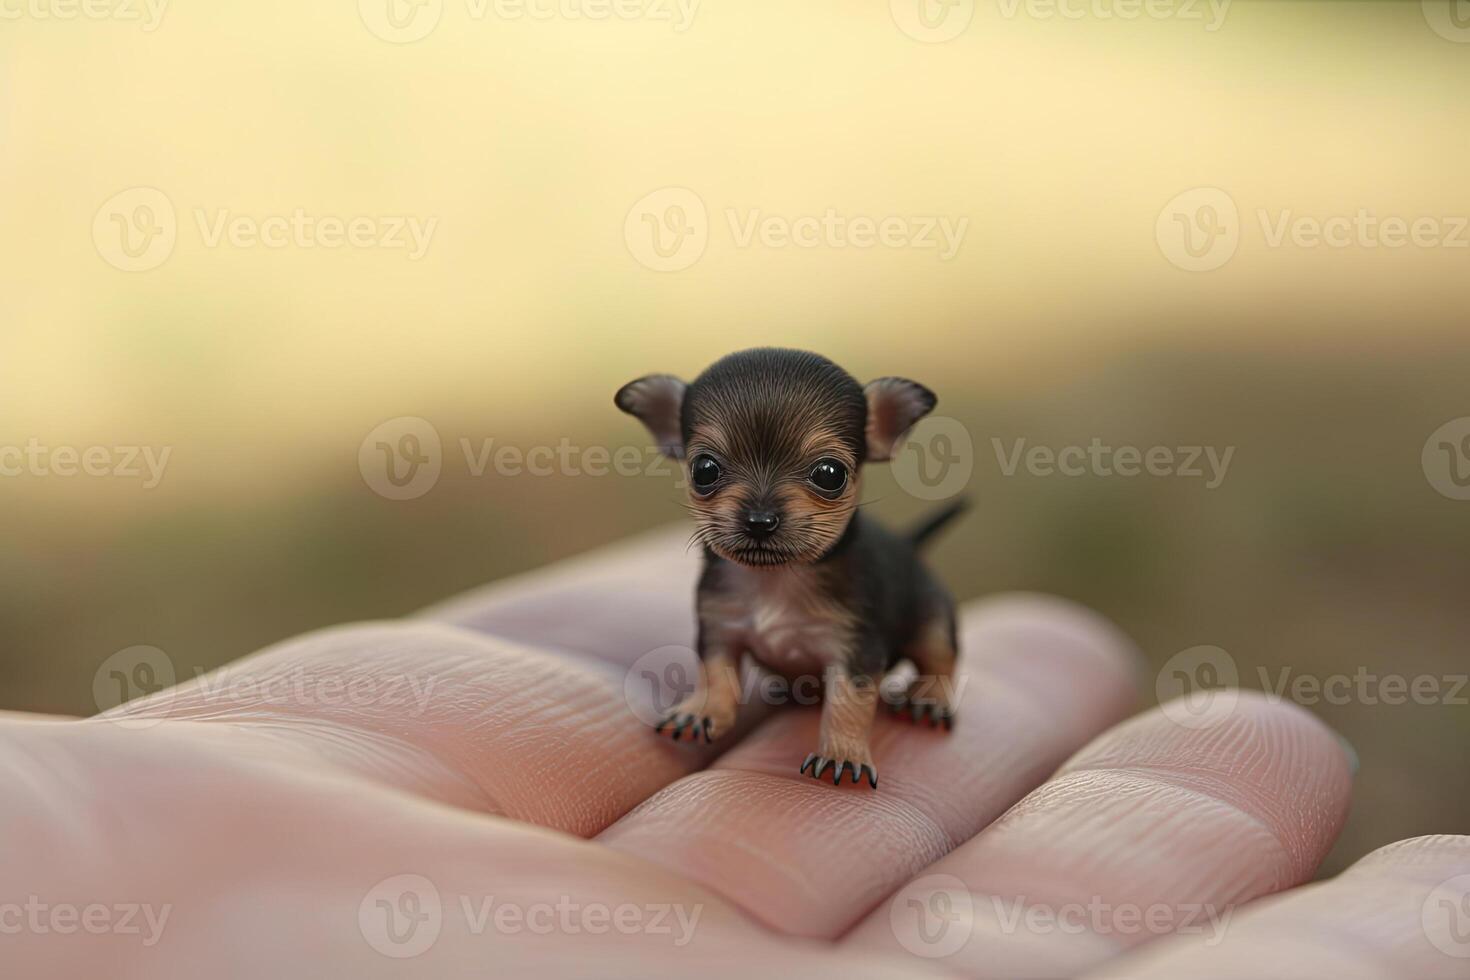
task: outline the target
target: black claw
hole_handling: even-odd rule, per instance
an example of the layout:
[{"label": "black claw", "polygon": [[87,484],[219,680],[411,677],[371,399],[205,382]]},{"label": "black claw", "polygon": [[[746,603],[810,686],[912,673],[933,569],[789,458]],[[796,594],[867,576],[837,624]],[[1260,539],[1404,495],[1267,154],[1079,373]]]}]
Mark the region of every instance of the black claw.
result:
[{"label": "black claw", "polygon": [[711,729],[712,723],[709,718],[704,718],[702,724],[702,729],[705,741],[708,744],[712,743]]},{"label": "black claw", "polygon": [[842,774],[847,763],[843,760],[837,761],[834,771],[833,780],[834,786],[839,785],[841,780]]},{"label": "black claw", "polygon": [[810,753],[800,768],[799,773],[804,774],[806,773],[808,768],[812,766],[814,762],[818,757],[816,753]]},{"label": "black claw", "polygon": [[813,778],[820,779],[823,771],[829,765],[834,761],[828,758],[819,756],[812,773]]},{"label": "black claw", "polygon": [[866,775],[871,787],[876,789],[877,781],[876,769],[872,765],[864,764],[861,768],[860,772],[855,772],[854,777],[854,783],[858,783],[860,775]]}]

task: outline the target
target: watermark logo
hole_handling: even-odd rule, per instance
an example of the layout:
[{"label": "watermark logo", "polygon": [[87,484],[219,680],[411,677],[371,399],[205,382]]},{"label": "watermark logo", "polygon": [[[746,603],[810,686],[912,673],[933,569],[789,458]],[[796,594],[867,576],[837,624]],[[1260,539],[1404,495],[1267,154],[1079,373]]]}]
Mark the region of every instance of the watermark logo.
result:
[{"label": "watermark logo", "polygon": [[401,959],[417,957],[428,951],[437,941],[443,925],[443,910],[440,895],[434,884],[426,877],[414,874],[401,874],[380,881],[364,897],[359,905],[358,922],[361,935],[374,950],[387,957]]},{"label": "watermark logo", "polygon": [[1104,443],[1100,437],[1095,437],[1086,445],[1074,444],[1057,447],[1029,443],[1025,438],[1014,439],[1009,445],[1000,438],[992,438],[992,446],[999,469],[1005,477],[1013,477],[1022,469],[1035,478],[1059,475],[1066,477],[1136,478],[1142,476],[1201,480],[1205,489],[1214,491],[1224,482],[1236,448],[1194,445],[1140,447],[1129,445],[1115,446]]},{"label": "watermark logo", "polygon": [[[1350,212],[1322,215],[1301,214],[1289,208],[1256,207],[1253,212],[1265,248],[1395,250],[1400,248],[1470,250],[1470,217],[1463,215],[1379,215],[1362,206]],[[1239,211],[1233,198],[1218,188],[1194,188],[1175,197],[1162,210],[1156,224],[1156,237],[1161,251],[1172,264],[1187,271],[1202,272],[1216,270],[1233,258],[1244,232]]]},{"label": "watermark logo", "polygon": [[1232,0],[998,0],[1001,16],[1009,20],[1024,12],[1028,18],[1039,20],[1059,19],[1074,21],[1089,19],[1103,21],[1168,20],[1203,23],[1205,33],[1214,33],[1224,25]]},{"label": "watermark logo", "polygon": [[1114,904],[1095,894],[1085,902],[1070,902],[1057,905],[1027,900],[1026,895],[1013,898],[989,896],[995,920],[1003,934],[1012,935],[1022,931],[1034,935],[1076,935],[1121,936],[1206,935],[1202,946],[1215,947],[1223,940],[1234,910],[1232,906],[1218,907],[1212,904],[1188,903],[1177,905],[1158,903],[1143,906],[1133,903]]},{"label": "watermark logo", "polygon": [[[164,651],[154,646],[138,645],[119,650],[105,659],[95,672],[92,686],[93,700],[99,712],[105,712],[137,699],[151,696],[174,688],[176,677],[173,661]],[[151,727],[163,721],[163,711],[147,717],[120,716],[108,721],[124,728],[139,729]]]},{"label": "watermark logo", "polygon": [[1455,958],[1470,958],[1470,875],[1459,875],[1443,881],[1432,890],[1421,906],[1421,925],[1427,938],[1442,953]]},{"label": "watermark logo", "polygon": [[959,493],[970,483],[974,468],[974,445],[967,427],[957,419],[944,416],[934,416],[921,420],[906,440],[891,463],[892,474],[899,487],[915,498],[932,501],[949,498]]},{"label": "watermark logo", "polygon": [[1433,432],[1424,445],[1421,457],[1423,471],[1431,487],[1444,497],[1455,500],[1470,500],[1470,415],[1448,421]]},{"label": "watermark logo", "polygon": [[653,903],[582,903],[564,894],[549,902],[505,902],[492,895],[461,895],[446,904],[433,882],[421,875],[402,873],[379,882],[364,896],[359,906],[359,931],[375,951],[394,959],[416,958],[429,950],[439,938],[447,915],[458,913],[468,934],[478,937],[490,932],[500,935],[641,935],[666,937],[678,949],[692,941],[703,911],[703,904]]},{"label": "watermark logo", "polygon": [[103,204],[95,214],[92,232],[94,243],[100,256],[113,267],[125,272],[142,272],[157,268],[171,257],[177,242],[178,224],[173,204],[166,194],[156,188],[136,187],[119,192]]},{"label": "watermark logo", "polygon": [[974,928],[974,899],[964,882],[952,875],[937,874],[925,876],[909,883],[894,896],[889,905],[890,928],[901,946],[916,956],[933,959],[951,956],[963,948],[969,940]]},{"label": "watermark logo", "polygon": [[639,200],[628,212],[624,224],[625,241],[632,255],[639,263],[652,270],[662,272],[680,271],[693,265],[704,253],[709,239],[709,222],[707,210],[700,196],[688,188],[670,187],[654,191]]},{"label": "watermark logo", "polygon": [[[685,704],[685,710],[700,713],[707,695],[697,654],[688,647],[670,645],[657,648],[642,655],[629,667],[624,677],[624,698],[631,712],[643,723],[650,726],[658,725],[676,705]],[[702,695],[697,701],[688,701],[697,691]]]},{"label": "watermark logo", "polygon": [[819,214],[773,214],[756,207],[724,207],[720,212],[724,222],[712,222],[704,201],[694,192],[681,186],[656,190],[638,201],[625,216],[624,235],[629,251],[640,264],[655,271],[674,272],[689,268],[703,256],[714,231],[723,226],[734,248],[861,250],[876,248],[933,251],[940,261],[950,261],[959,254],[969,227],[969,217],[940,215],[864,215],[828,208]]},{"label": "watermark logo", "polygon": [[1156,678],[1156,695],[1164,715],[1176,724],[1190,729],[1205,729],[1218,724],[1230,716],[1238,699],[1239,672],[1233,657],[1220,647],[1200,644],[1177,653],[1164,664]]},{"label": "watermark logo", "polygon": [[[471,23],[479,23],[492,18],[498,21],[641,21],[670,23],[675,34],[686,32],[692,25],[701,0],[464,0],[463,16]],[[407,44],[424,39],[438,27],[443,17],[444,0],[357,0],[361,19],[370,32],[381,39],[396,44]]]},{"label": "watermark logo", "polygon": [[[698,715],[711,695],[697,653],[687,646],[671,645],[660,647],[643,654],[628,667],[623,680],[624,698],[632,714],[646,725],[657,725],[676,707]],[[754,703],[770,706],[813,706],[829,702],[839,703],[848,696],[864,704],[873,692],[861,689],[848,693],[848,686],[831,683],[832,678],[824,673],[782,674],[759,670],[742,672],[735,698],[737,706]],[[880,702],[891,710],[912,710],[938,704],[960,705],[971,675],[948,676],[924,675],[910,669],[894,671],[885,677],[876,691]],[[775,626],[763,632],[764,641],[778,648],[800,640],[800,627]]]},{"label": "watermark logo", "polygon": [[[193,207],[190,211],[201,244],[208,249],[338,249],[404,251],[409,261],[419,261],[427,254],[438,226],[438,217],[421,218],[409,215],[365,215],[342,216],[310,213],[299,206],[288,213],[259,216],[237,213],[228,208]],[[158,268],[172,256],[180,236],[180,223],[174,205],[167,195],[155,188],[141,187],[122,191],[104,203],[93,218],[93,241],[102,259],[123,272],[143,272]]]},{"label": "watermark logo", "polygon": [[1177,267],[1192,272],[1212,271],[1226,264],[1235,255],[1240,239],[1239,213],[1233,198],[1223,190],[1213,187],[1198,187],[1177,195],[1166,204],[1157,218],[1155,231],[1157,244],[1166,258]]},{"label": "watermark logo", "polygon": [[[1133,479],[1143,477],[1199,480],[1207,491],[1219,488],[1227,475],[1237,447],[1221,447],[1199,444],[1175,445],[1112,445],[1095,436],[1086,444],[1047,445],[1032,443],[1024,437],[1009,439],[993,436],[990,441],[998,473],[1009,479],[1023,473],[1035,478],[1080,477]],[[954,495],[969,485],[975,465],[974,442],[967,428],[956,419],[940,416],[922,420],[891,463],[896,482],[905,492],[924,500],[940,500]]]},{"label": "watermark logo", "polygon": [[890,12],[897,27],[910,38],[925,43],[942,43],[956,38],[968,28],[974,16],[975,6],[974,0],[890,0]]},{"label": "watermark logo", "polygon": [[655,477],[678,489],[686,487],[684,471],[654,446],[581,446],[562,436],[558,443],[523,446],[488,437],[461,436],[454,442],[459,452],[446,455],[436,428],[425,419],[408,416],[385,421],[368,434],[359,447],[359,471],[370,489],[389,500],[408,500],[423,496],[435,486],[445,466],[462,460],[465,474],[479,480],[493,474],[503,478],[592,477]]},{"label": "watermark logo", "polygon": [[369,31],[382,40],[396,44],[407,44],[421,40],[433,32],[440,22],[443,12],[443,0],[358,0],[359,15]]},{"label": "watermark logo", "polygon": [[378,495],[390,500],[401,501],[415,499],[429,492],[438,483],[444,459],[439,432],[425,419],[413,416],[404,416],[385,421],[373,429],[361,443],[358,456],[359,470],[367,486]]},{"label": "watermark logo", "polygon": [[1444,39],[1457,43],[1470,43],[1470,0],[1421,0],[1422,12],[1431,30]]}]

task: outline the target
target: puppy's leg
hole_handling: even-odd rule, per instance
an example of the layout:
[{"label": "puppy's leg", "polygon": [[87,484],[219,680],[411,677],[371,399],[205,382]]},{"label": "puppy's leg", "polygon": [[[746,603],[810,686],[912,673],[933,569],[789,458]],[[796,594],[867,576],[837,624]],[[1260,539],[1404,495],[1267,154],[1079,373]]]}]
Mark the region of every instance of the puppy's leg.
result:
[{"label": "puppy's leg", "polygon": [[939,595],[926,602],[926,610],[904,655],[915,663],[918,672],[902,699],[893,709],[917,722],[926,719],[931,727],[943,726],[947,730],[952,728],[958,697],[956,671],[958,653],[954,609],[947,595]]},{"label": "puppy's leg", "polygon": [[829,666],[827,670],[817,752],[808,756],[799,771],[820,779],[828,766],[833,766],[832,778],[834,785],[840,783],[845,770],[851,772],[851,782],[857,784],[865,775],[873,789],[877,784],[877,771],[870,752],[869,740],[878,698],[878,685],[875,676],[853,665],[841,663]]},{"label": "puppy's leg", "polygon": [[734,726],[739,706],[740,686],[737,656],[724,649],[700,659],[700,679],[695,690],[672,708],[662,719],[654,731],[661,734],[668,728],[674,741],[678,741],[687,732],[690,742],[702,737],[708,743],[728,733]]}]

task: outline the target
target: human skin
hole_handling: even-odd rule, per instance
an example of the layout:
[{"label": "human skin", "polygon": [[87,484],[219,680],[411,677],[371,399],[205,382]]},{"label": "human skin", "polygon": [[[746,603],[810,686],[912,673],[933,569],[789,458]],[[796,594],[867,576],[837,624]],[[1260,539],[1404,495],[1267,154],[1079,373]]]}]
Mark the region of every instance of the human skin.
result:
[{"label": "human skin", "polygon": [[[1431,941],[1423,910],[1439,883],[1470,872],[1470,837],[1417,838],[1379,850],[1336,879],[1306,886],[1340,829],[1348,807],[1352,765],[1338,738],[1304,709],[1243,694],[1201,727],[1157,708],[1132,717],[1141,663],[1125,638],[1097,616],[1062,601],[1029,595],[990,598],[962,610],[965,682],[954,732],[936,732],[879,714],[872,747],[884,774],[881,791],[813,782],[794,769],[815,735],[816,709],[750,706],[729,744],[674,745],[633,714],[623,693],[626,668],[651,649],[690,642],[695,564],[679,536],[662,533],[453,601],[408,620],[341,627],[289,640],[210,675],[85,721],[0,714],[0,974],[25,978],[374,977],[841,975],[845,977],[1117,976],[1468,976],[1470,964]],[[914,910],[932,909],[936,887],[969,903],[954,950],[932,945],[906,927]],[[127,932],[113,912],[90,933],[65,908],[147,906],[162,928]],[[441,902],[421,950],[386,931],[390,913],[425,915],[425,882]],[[675,907],[692,927],[654,926],[648,907]],[[1064,928],[1013,911],[1071,909]],[[1223,929],[1189,928],[1188,910],[1209,909]],[[619,910],[638,919],[616,929],[602,916]],[[1140,927],[1128,915],[1137,908],[1157,917]]]}]

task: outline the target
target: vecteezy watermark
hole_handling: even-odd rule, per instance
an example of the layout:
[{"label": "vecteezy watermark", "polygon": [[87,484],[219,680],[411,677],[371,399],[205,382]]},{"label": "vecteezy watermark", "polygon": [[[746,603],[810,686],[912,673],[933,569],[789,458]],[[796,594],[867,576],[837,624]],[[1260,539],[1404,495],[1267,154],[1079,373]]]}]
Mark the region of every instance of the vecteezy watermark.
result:
[{"label": "vecteezy watermark", "polygon": [[974,445],[968,429],[956,419],[944,416],[931,416],[920,421],[894,457],[890,465],[896,483],[904,491],[921,500],[942,500],[958,494],[971,482],[975,462]]},{"label": "vecteezy watermark", "polygon": [[1273,677],[1266,667],[1258,667],[1259,681],[1269,701],[1278,702],[1288,699],[1305,707],[1323,704],[1338,706],[1350,704],[1398,706],[1408,704],[1423,706],[1470,706],[1466,690],[1470,683],[1470,674],[1420,674],[1376,673],[1360,665],[1351,673],[1336,673],[1324,676],[1296,672],[1290,667],[1279,668]]},{"label": "vecteezy watermark", "polygon": [[[665,645],[643,654],[629,666],[624,676],[624,699],[632,714],[646,725],[658,725],[676,705],[688,710],[704,703],[707,692],[697,653],[687,646]],[[765,671],[747,671],[742,674],[736,704],[742,706],[747,704],[813,706],[845,697],[862,698],[872,697],[870,691],[829,684],[821,673],[812,673],[788,677]],[[970,676],[946,677],[919,675],[911,670],[898,670],[885,677],[876,692],[879,702],[891,709],[924,707],[939,702],[959,706]],[[773,635],[774,642],[780,642],[778,630]]]},{"label": "vecteezy watermark", "polygon": [[159,28],[170,0],[0,0],[0,21],[109,21],[139,25],[144,32],[150,33]]},{"label": "vecteezy watermark", "polygon": [[[1421,249],[1470,249],[1470,215],[1381,216],[1364,207],[1351,212],[1321,216],[1300,214],[1290,208],[1258,208],[1254,212],[1266,248],[1391,249],[1410,247]],[[1232,196],[1217,187],[1202,187],[1186,191],[1170,199],[1158,216],[1155,229],[1156,240],[1164,256],[1174,265],[1188,271],[1212,271],[1225,265],[1235,254],[1243,232],[1239,210]]]},{"label": "vecteezy watermark", "polygon": [[1442,38],[1453,42],[1470,44],[1470,3],[1465,0],[1421,0],[1421,8],[1425,19],[1431,29]]},{"label": "vecteezy watermark", "polygon": [[68,478],[79,477],[139,480],[143,489],[152,490],[162,482],[171,457],[173,446],[158,447],[133,445],[49,446],[32,436],[24,445],[0,445],[0,477],[13,478],[28,476],[43,478]]},{"label": "vecteezy watermark", "polygon": [[1450,420],[1436,429],[1425,442],[1421,456],[1423,471],[1431,487],[1444,497],[1455,500],[1470,500],[1470,415]]},{"label": "vecteezy watermark", "polygon": [[[818,214],[770,214],[757,207],[726,207],[721,211],[732,247],[743,249],[758,247],[773,249],[903,249],[934,252],[940,261],[951,261],[960,251],[970,222],[967,216],[921,215],[897,215],[873,216],[840,211],[830,207]],[[654,271],[671,272],[688,268],[704,256],[712,228],[705,202],[694,191],[680,187],[666,187],[647,194],[633,205],[624,218],[624,236],[629,251],[639,263]]]},{"label": "vecteezy watermark", "polygon": [[989,896],[994,922],[1005,936],[1021,932],[1034,935],[1083,934],[1128,936],[1205,935],[1202,946],[1213,947],[1222,942],[1234,910],[1232,906],[1219,907],[1211,903],[1152,904],[1114,903],[1095,895],[1084,901],[1054,904],[1028,901],[1024,895],[1008,898]]},{"label": "vecteezy watermark", "polygon": [[1156,221],[1155,236],[1159,247],[1170,263],[1188,271],[1210,271],[1224,265],[1236,253],[1240,235],[1238,208],[1229,194],[1219,188],[1201,187],[1183,192],[1170,200],[1161,211]]},{"label": "vecteezy watermark", "polygon": [[[1470,706],[1470,674],[1458,673],[1409,675],[1391,672],[1379,673],[1359,664],[1353,671],[1318,674],[1298,671],[1288,666],[1276,668],[1257,667],[1257,683],[1268,701],[1276,704],[1287,700],[1306,707],[1322,705],[1342,706],[1352,704],[1371,706]],[[1240,672],[1234,657],[1218,646],[1201,645],[1177,653],[1164,664],[1156,678],[1156,692],[1163,714],[1178,725],[1199,729],[1213,727],[1230,717],[1239,697]]]},{"label": "vecteezy watermark", "polygon": [[[684,472],[654,446],[579,446],[564,436],[557,444],[522,446],[500,442],[494,437],[460,437],[457,441],[458,456],[450,455],[451,460],[462,458],[467,475],[480,479],[491,473],[501,477],[548,477],[556,475],[574,477],[638,476],[668,479],[673,486],[683,487]],[[413,415],[388,420],[374,428],[361,443],[358,454],[359,470],[366,484],[377,494],[391,500],[409,500],[424,496],[438,483],[447,459],[439,432],[429,421]]]},{"label": "vecteezy watermark", "polygon": [[413,416],[402,416],[382,422],[366,436],[360,446],[358,456],[359,470],[366,484],[378,495],[391,500],[410,500],[423,496],[437,484],[443,465],[442,441],[436,428],[425,419]]},{"label": "vecteezy watermark", "polygon": [[997,0],[1001,16],[1006,19],[1014,19],[1019,15],[1038,20],[1062,20],[1135,21],[1140,20],[1200,22],[1207,33],[1218,31],[1223,25],[1233,0]]},{"label": "vecteezy watermark", "polygon": [[[409,261],[419,261],[426,255],[438,226],[438,217],[357,214],[349,216],[315,214],[297,206],[288,213],[262,215],[240,214],[229,208],[194,207],[190,213],[201,244],[208,249],[376,250],[405,252]],[[99,255],[112,266],[127,273],[156,269],[171,257],[179,239],[180,223],[172,200],[158,188],[138,187],[122,191],[103,203],[94,216],[92,235]]]},{"label": "vecteezy watermark", "polygon": [[1003,476],[1012,477],[1023,467],[1029,475],[1040,477],[1059,475],[1067,477],[1089,476],[1130,478],[1145,476],[1165,478],[1200,479],[1207,490],[1217,489],[1225,478],[1236,448],[1195,445],[1172,446],[1156,445],[1142,448],[1128,445],[1114,447],[1095,437],[1085,446],[1078,444],[1055,447],[1030,444],[1022,437],[1008,443],[998,438],[992,438],[992,447]]},{"label": "vecteezy watermark", "polygon": [[1081,934],[1124,936],[1204,935],[1203,945],[1213,947],[1223,940],[1234,910],[1232,905],[1219,906],[1209,903],[1152,904],[1116,903],[1097,894],[1078,901],[1060,903],[1031,900],[1027,896],[975,895],[959,877],[939,873],[917,879],[900,890],[889,903],[890,928],[901,946],[916,956],[933,959],[951,956],[963,949],[978,930],[986,936]]},{"label": "vecteezy watermark", "polygon": [[[131,701],[157,695],[174,687],[176,678],[175,666],[171,658],[158,647],[139,645],[119,650],[105,659],[94,672],[92,688],[94,702],[100,712],[107,712]],[[161,711],[145,717],[131,717],[125,714],[110,720],[125,728],[146,728],[158,724],[166,713]]]},{"label": "vecteezy watermark", "polygon": [[926,43],[940,43],[951,40],[963,33],[973,20],[975,5],[974,0],[890,0],[890,12],[895,23],[902,32],[915,40]]},{"label": "vecteezy watermark", "polygon": [[549,936],[620,934],[666,937],[675,948],[685,947],[693,938],[703,911],[703,904],[661,903],[619,903],[583,902],[562,894],[553,901],[531,902],[497,900],[494,895],[460,895],[447,907],[434,883],[423,875],[401,874],[380,881],[365,894],[359,906],[358,921],[362,936],[377,953],[400,960],[424,954],[439,940],[447,915],[458,913],[470,935],[480,936],[490,932],[502,936],[526,935]]},{"label": "vecteezy watermark", "polygon": [[1447,956],[1458,958],[1470,958],[1470,875],[1458,875],[1442,882],[1432,890],[1421,905],[1421,926],[1430,943]]},{"label": "vecteezy watermark", "polygon": [[964,948],[973,933],[975,924],[975,898],[961,879],[951,875],[928,875],[910,882],[897,892],[889,904],[890,929],[901,946],[914,955],[929,959],[949,957]]},{"label": "vecteezy watermark", "polygon": [[[433,674],[367,672],[346,674],[313,670],[303,664],[287,670],[265,673],[228,667],[210,673],[197,666],[190,686],[191,698],[203,704],[271,704],[313,708],[342,707],[355,709],[382,708],[404,718],[423,717],[431,702],[438,678]],[[107,720],[125,728],[147,728],[165,720],[179,674],[171,657],[157,647],[141,645],[118,651],[102,662],[93,674],[93,698],[100,713],[144,697],[151,698],[149,715],[143,716],[121,713]]]},{"label": "vecteezy watermark", "polygon": [[[465,17],[475,23],[491,19],[502,21],[624,21],[667,22],[675,33],[684,33],[692,24],[701,0],[463,0]],[[359,15],[369,31],[382,40],[397,44],[407,44],[427,38],[439,25],[444,15],[445,0],[358,0]]]},{"label": "vecteezy watermark", "polygon": [[161,939],[174,906],[170,903],[157,906],[147,903],[95,903],[48,902],[33,894],[23,902],[0,902],[0,935],[11,936],[23,934],[50,935],[136,936],[143,947],[152,948]]},{"label": "vecteezy watermark", "polygon": [[[1215,490],[1224,482],[1235,453],[1235,446],[1184,445],[1116,446],[1094,436],[1089,442],[1056,446],[1033,444],[1023,436],[1011,439],[992,437],[990,441],[998,472],[1007,479],[1024,472],[1032,477],[1165,478],[1201,480],[1205,489]],[[975,467],[974,442],[966,426],[954,418],[938,416],[921,420],[892,461],[893,474],[900,488],[919,499],[938,500],[953,496],[968,486]]]},{"label": "vecteezy watermark", "polygon": [[1210,645],[1198,645],[1176,653],[1162,666],[1156,678],[1156,695],[1163,714],[1175,724],[1192,729],[1203,729],[1215,726],[1230,717],[1238,700],[1239,673],[1235,660],[1222,648]]}]

